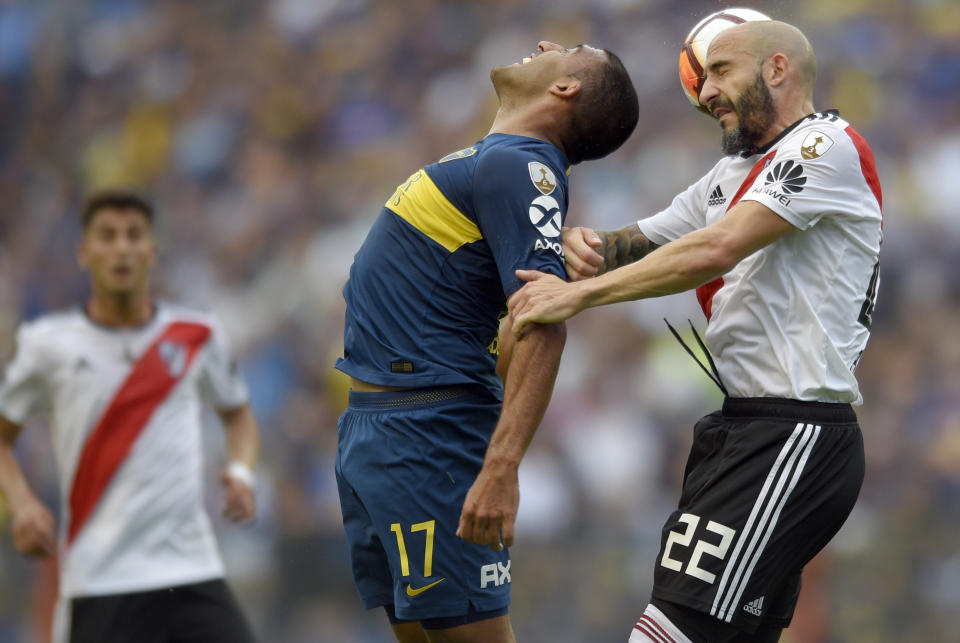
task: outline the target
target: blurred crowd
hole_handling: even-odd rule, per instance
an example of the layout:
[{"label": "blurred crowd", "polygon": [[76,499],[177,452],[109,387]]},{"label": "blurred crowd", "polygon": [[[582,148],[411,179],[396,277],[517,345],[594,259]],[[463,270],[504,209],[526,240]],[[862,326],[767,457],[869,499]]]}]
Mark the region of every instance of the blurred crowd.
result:
[{"label": "blurred crowd", "polygon": [[[337,416],[345,405],[347,382],[331,365],[342,349],[342,283],[364,233],[394,187],[419,167],[484,136],[497,106],[488,70],[526,57],[542,38],[571,46],[585,41],[616,51],[631,72],[641,97],[641,123],[626,146],[605,160],[573,168],[569,222],[611,229],[657,211],[719,159],[719,130],[684,99],[675,70],[680,41],[701,17],[729,3],[700,0],[2,0],[0,14],[0,369],[12,352],[18,322],[84,301],[87,280],[75,261],[78,205],[92,189],[115,185],[136,186],[156,200],[161,251],[155,286],[165,296],[219,313],[242,363],[264,436],[258,484],[261,518],[249,528],[216,524],[232,582],[263,641],[369,643],[393,640],[382,612],[363,613],[350,576],[333,472]],[[837,108],[873,146],[884,191],[885,239],[873,338],[857,371],[866,403],[858,410],[865,433],[868,472],[859,503],[845,528],[811,571],[801,617],[785,638],[795,643],[957,641],[953,616],[960,607],[960,231],[955,185],[960,174],[960,5],[954,0],[806,0],[737,2],[794,23],[808,34],[820,63],[816,108]],[[520,641],[623,641],[648,598],[660,527],[676,500],[693,421],[719,404],[719,394],[669,335],[663,322],[705,324],[692,294],[590,311],[572,321],[554,400],[521,469],[521,508],[513,560],[513,621]],[[43,641],[55,573],[16,554],[0,502],[0,643]],[[55,473],[44,422],[25,429],[17,451],[32,483],[56,507]],[[215,468],[222,460],[222,434],[211,417],[207,440],[210,509],[219,516]]]}]

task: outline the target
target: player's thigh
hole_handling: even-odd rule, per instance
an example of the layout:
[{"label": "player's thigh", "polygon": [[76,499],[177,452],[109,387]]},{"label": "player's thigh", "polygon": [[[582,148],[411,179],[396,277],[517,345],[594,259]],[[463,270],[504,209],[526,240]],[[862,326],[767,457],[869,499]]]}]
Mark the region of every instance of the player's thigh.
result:
[{"label": "player's thigh", "polygon": [[404,622],[400,623],[395,623],[391,624],[393,631],[398,643],[430,643],[426,633],[419,622]]},{"label": "player's thigh", "polygon": [[515,643],[515,638],[509,616],[506,614],[499,616],[445,629],[425,629],[426,634],[430,643]]},{"label": "player's thigh", "polygon": [[166,595],[166,618],[169,622],[170,643],[253,643],[254,639],[251,629],[234,596],[223,579],[209,581],[172,588]]}]

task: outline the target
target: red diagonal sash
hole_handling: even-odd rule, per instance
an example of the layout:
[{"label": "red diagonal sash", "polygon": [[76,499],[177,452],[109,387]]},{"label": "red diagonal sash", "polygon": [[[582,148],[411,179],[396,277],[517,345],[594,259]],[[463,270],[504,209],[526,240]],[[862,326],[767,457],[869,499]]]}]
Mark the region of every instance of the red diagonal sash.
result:
[{"label": "red diagonal sash", "polygon": [[[709,321],[712,315],[712,301],[714,296],[719,289],[723,287],[724,283],[722,276],[701,286],[696,289],[696,295],[708,321]],[[728,211],[735,205],[736,205],[759,174],[766,167],[768,163],[776,154],[776,150],[769,153],[757,161],[729,204],[726,211]]]},{"label": "red diagonal sash", "polygon": [[199,323],[175,322],[168,326],[133,367],[86,441],[78,463],[70,495],[70,518],[66,542],[71,543],[90,517],[111,479],[128,455],[135,441],[147,424],[152,414],[188,370],[198,349],[207,341],[211,331],[209,327]]}]

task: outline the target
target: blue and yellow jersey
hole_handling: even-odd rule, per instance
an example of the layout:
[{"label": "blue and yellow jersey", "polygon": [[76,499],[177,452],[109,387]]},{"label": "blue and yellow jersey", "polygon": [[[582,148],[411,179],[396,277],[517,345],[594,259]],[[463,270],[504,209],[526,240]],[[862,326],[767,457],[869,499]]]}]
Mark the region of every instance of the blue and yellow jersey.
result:
[{"label": "blue and yellow jersey", "polygon": [[521,136],[492,134],[470,147],[447,156],[413,173],[389,198],[356,256],[343,292],[346,303],[344,358],[338,359],[335,367],[358,379],[380,386],[429,386],[476,383],[485,386],[499,398],[503,387],[495,372],[498,318],[506,309],[507,298],[524,284],[514,274],[515,269],[536,269],[565,278],[560,231],[568,206],[567,159],[560,149],[544,141]]}]

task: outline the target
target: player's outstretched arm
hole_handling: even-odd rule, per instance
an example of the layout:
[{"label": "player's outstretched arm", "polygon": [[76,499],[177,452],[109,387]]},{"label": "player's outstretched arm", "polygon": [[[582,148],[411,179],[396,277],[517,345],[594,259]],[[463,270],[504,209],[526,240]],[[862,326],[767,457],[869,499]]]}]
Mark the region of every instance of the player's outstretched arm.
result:
[{"label": "player's outstretched arm", "polygon": [[53,555],[56,549],[55,524],[52,514],[36,496],[30,488],[13,452],[13,446],[20,431],[21,427],[0,416],[0,491],[6,499],[11,511],[13,541],[16,549],[25,555],[44,558]]},{"label": "player's outstretched arm", "polygon": [[518,469],[520,462],[542,419],[551,395],[566,337],[564,324],[532,325],[521,339],[515,341],[506,375],[503,406],[499,420],[490,441],[481,471],[466,496],[457,532],[458,536],[468,541],[489,546],[495,550],[512,545],[514,538],[514,526],[519,502]]},{"label": "player's outstretched arm", "polygon": [[551,323],[566,320],[586,308],[624,301],[663,296],[693,289],[726,273],[744,258],[792,231],[795,227],[760,202],[747,200],[737,204],[723,218],[707,227],[689,233],[651,252],[641,260],[608,272],[596,278],[574,283],[565,282],[552,275],[532,270],[517,270],[515,274],[528,283],[513,295],[511,309],[515,334],[521,335],[529,323]]},{"label": "player's outstretched arm", "polygon": [[244,522],[254,519],[256,512],[253,473],[257,460],[259,448],[259,432],[257,422],[248,404],[234,409],[217,411],[222,420],[226,436],[226,444],[229,461],[221,474],[225,495],[223,515],[230,520],[236,522]]}]

